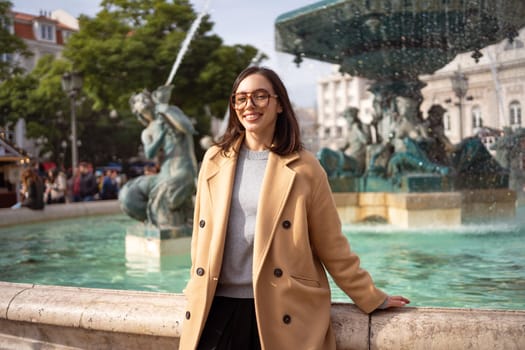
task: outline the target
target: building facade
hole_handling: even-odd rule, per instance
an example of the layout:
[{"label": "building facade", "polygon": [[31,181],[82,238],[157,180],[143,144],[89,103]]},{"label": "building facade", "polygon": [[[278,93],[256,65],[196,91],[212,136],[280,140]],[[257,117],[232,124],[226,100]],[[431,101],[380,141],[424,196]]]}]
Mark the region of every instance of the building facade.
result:
[{"label": "building facade", "polygon": [[33,55],[29,57],[25,57],[18,55],[8,55],[4,54],[0,59],[12,61],[29,73],[33,69],[40,58],[46,55],[52,55],[58,58],[63,50],[64,45],[72,34],[78,30],[78,21],[64,11],[59,10],[52,13],[43,11],[37,15],[11,11],[10,15],[11,23],[7,25],[10,32],[23,40]]},{"label": "building facade", "polygon": [[[470,53],[459,54],[453,61],[433,74],[420,77],[427,85],[422,91],[424,98],[421,109],[425,115],[432,104],[441,104],[447,111],[444,120],[446,134],[452,142],[458,142],[463,138],[480,134],[489,136],[482,138],[488,148],[496,141],[497,135],[486,130],[502,131],[505,127],[509,127],[515,130],[525,126],[523,118],[523,109],[525,105],[525,27],[512,42],[505,40],[497,44],[489,46],[481,50],[482,56],[477,63],[472,57]],[[463,98],[457,96],[453,88],[453,77],[459,73],[464,74],[467,79]]]},{"label": "building facade", "polygon": [[357,77],[353,77],[347,74],[342,74],[338,71],[339,67],[334,65],[333,70],[328,76],[318,81],[317,86],[317,134],[319,147],[326,147],[334,149],[338,149],[344,146],[347,141],[348,132],[347,123],[343,117],[344,111],[349,107],[355,107],[359,109],[360,113],[360,117],[364,122],[371,121],[373,94],[368,91],[370,83],[367,79]]},{"label": "building facade", "polygon": [[[65,12],[59,10],[52,13],[45,12],[35,15],[11,11],[10,16],[11,21],[7,25],[9,32],[22,39],[33,55],[26,57],[20,55],[0,54],[0,60],[9,61],[29,72],[33,70],[40,58],[46,55],[51,55],[57,58],[61,57],[64,46],[70,36],[79,29],[77,20]],[[0,125],[0,208],[10,206],[17,202],[18,192],[21,169],[29,165],[31,156],[37,153],[38,145],[36,140],[26,139],[26,128],[24,119],[19,119],[15,125]]]}]

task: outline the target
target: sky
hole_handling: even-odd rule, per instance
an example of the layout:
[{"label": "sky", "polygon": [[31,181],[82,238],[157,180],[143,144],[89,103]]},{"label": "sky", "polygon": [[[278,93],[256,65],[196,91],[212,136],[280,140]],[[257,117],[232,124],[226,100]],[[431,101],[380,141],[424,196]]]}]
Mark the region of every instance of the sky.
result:
[{"label": "sky", "polygon": [[[329,74],[332,70],[332,65],[309,59],[304,59],[299,68],[293,63],[294,56],[284,53],[276,52],[274,40],[274,22],[279,15],[316,2],[315,0],[275,0],[253,1],[227,0],[190,0],[196,12],[200,14],[205,8],[205,3],[209,1],[208,10],[211,21],[215,23],[213,32],[222,38],[226,45],[243,44],[250,44],[264,52],[270,58],[262,63],[263,65],[273,69],[280,75],[288,90],[292,102],[300,107],[316,107],[316,84],[319,79]],[[34,0],[12,0],[14,11],[38,15],[40,11],[52,11],[61,9],[76,17],[81,14],[93,16],[99,11],[100,0],[47,0],[43,2]],[[176,84],[176,75],[174,81]]]}]

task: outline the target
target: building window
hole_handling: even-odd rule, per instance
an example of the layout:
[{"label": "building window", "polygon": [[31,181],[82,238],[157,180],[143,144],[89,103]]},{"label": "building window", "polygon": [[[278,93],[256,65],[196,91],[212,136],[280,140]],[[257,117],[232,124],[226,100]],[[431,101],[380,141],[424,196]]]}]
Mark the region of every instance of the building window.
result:
[{"label": "building window", "polygon": [[446,131],[450,131],[451,129],[451,118],[449,113],[447,111],[443,116],[443,121],[444,127]]},{"label": "building window", "polygon": [[39,26],[40,39],[42,40],[51,41],[55,41],[54,28],[54,26],[50,24],[40,23]]},{"label": "building window", "polygon": [[481,110],[479,106],[474,106],[472,109],[472,125],[473,129],[476,128],[482,127],[483,126],[483,122],[481,112]]},{"label": "building window", "polygon": [[509,106],[510,124],[512,126],[521,126],[521,107],[519,102],[517,101],[512,101]]}]

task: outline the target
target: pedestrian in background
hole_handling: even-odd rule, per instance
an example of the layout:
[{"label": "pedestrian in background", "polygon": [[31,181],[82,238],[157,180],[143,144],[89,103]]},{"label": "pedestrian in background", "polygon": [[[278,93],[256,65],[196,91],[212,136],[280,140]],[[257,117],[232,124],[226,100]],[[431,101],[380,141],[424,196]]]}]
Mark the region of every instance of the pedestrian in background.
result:
[{"label": "pedestrian in background", "polygon": [[103,178],[100,193],[100,199],[104,200],[117,199],[118,197],[119,188],[117,180],[118,175],[116,171],[117,170],[107,169]]},{"label": "pedestrian in background", "polygon": [[80,189],[80,201],[91,201],[95,200],[95,196],[98,192],[98,187],[97,182],[95,176],[93,172],[93,167],[89,163],[85,162],[81,162],[79,165],[80,177],[80,184],[79,182]]},{"label": "pedestrian in background", "polygon": [[60,203],[65,203],[67,186],[67,179],[65,173],[57,168],[52,169],[48,170],[48,175],[45,182],[45,200],[47,204]]},{"label": "pedestrian in background", "polygon": [[26,207],[31,209],[38,210],[44,209],[44,183],[42,178],[37,173],[36,169],[32,168],[27,168],[22,171],[21,177],[21,187],[20,191],[21,201],[11,207],[13,209],[17,209],[21,207]]}]

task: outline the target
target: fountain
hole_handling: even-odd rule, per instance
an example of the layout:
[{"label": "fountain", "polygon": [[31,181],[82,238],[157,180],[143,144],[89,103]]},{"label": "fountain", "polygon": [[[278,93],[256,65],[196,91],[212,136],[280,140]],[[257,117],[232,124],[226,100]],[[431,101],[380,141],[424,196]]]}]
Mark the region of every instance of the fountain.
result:
[{"label": "fountain", "polygon": [[[180,294],[99,289],[111,283],[124,289],[122,279],[137,272],[134,266],[123,268],[122,229],[114,226],[111,219],[88,221],[62,224],[62,233],[57,222],[27,226],[16,230],[8,228],[0,234],[5,245],[0,259],[8,268],[2,270],[13,277],[9,282],[0,282],[0,347],[13,349],[41,347],[58,349],[86,347],[140,349],[148,348],[163,349],[177,348],[185,309],[185,298]],[[466,225],[462,228],[442,231],[434,226],[428,234],[421,234],[420,230],[391,231],[390,227],[352,226],[347,235],[359,235],[355,247],[371,257],[362,261],[374,262],[376,271],[392,271],[392,262],[402,264],[393,270],[408,273],[389,282],[406,290],[407,281],[418,282],[417,293],[437,292],[440,297],[454,289],[485,297],[495,304],[509,300],[515,303],[523,302],[523,274],[522,239],[524,225],[521,221],[518,226],[477,226],[481,232]],[[474,310],[470,309],[409,307],[399,311],[380,311],[365,316],[349,303],[334,303],[332,315],[339,349],[402,348],[431,348],[439,344],[444,348],[519,349],[525,346],[523,304],[509,306],[520,310]],[[36,272],[38,283],[60,283],[46,278],[63,278],[65,267],[71,268],[71,275],[79,285],[72,287],[33,285],[33,277],[23,277],[26,271]],[[366,177],[378,187],[396,185],[399,191],[407,188],[407,179],[412,191],[417,181],[401,174],[400,182],[394,183],[393,179]],[[442,186],[447,173],[432,177],[428,173],[421,176],[427,186]],[[145,266],[139,273],[153,277],[151,284],[160,282],[155,273],[164,266],[160,265]],[[91,265],[99,282],[82,284],[86,264]],[[441,0],[412,5],[418,9],[444,6]],[[18,222],[23,223],[34,219],[34,213],[20,211]],[[438,274],[449,273],[436,282],[437,287],[430,287],[428,279]],[[377,94],[392,102],[400,90],[394,89],[387,94]],[[381,2],[370,0],[358,5],[375,9]],[[466,278],[462,266],[475,266],[473,276]],[[364,199],[387,196],[383,192],[370,192]],[[4,211],[0,217],[0,226],[6,224],[6,218],[14,214]],[[396,112],[392,106],[379,104],[388,114]],[[149,290],[156,288],[140,278],[139,284]],[[130,219],[119,216],[114,221],[127,224]],[[166,288],[173,288],[172,276],[167,276]],[[324,5],[347,3],[339,1],[322,1]],[[99,202],[90,205],[106,214]],[[186,277],[189,260],[181,267]],[[353,184],[358,188],[363,185],[360,177]],[[70,212],[72,205],[56,206]],[[119,269],[100,274],[102,268]],[[399,2],[392,1],[387,9],[391,10]],[[332,185],[346,185],[343,181],[332,181]],[[368,207],[369,213],[376,213],[379,209]],[[432,193],[431,201],[436,202],[436,193]],[[82,235],[76,227],[87,229]],[[446,1],[449,6],[455,6],[455,1]],[[521,14],[523,7],[515,1]],[[399,197],[391,196],[388,200],[395,201]],[[400,103],[398,107],[414,108]],[[502,240],[508,245],[504,248],[500,244]],[[415,1],[403,1],[411,6]],[[96,244],[106,244],[101,250]],[[443,298],[458,302],[458,298]],[[336,197],[337,201],[349,198]],[[12,261],[16,269],[9,267]],[[111,260],[102,260],[105,255]],[[388,283],[379,279],[380,284]]]},{"label": "fountain", "polygon": [[[424,120],[419,109],[422,101],[421,89],[426,85],[417,78],[423,74],[431,74],[451,61],[458,53],[473,51],[472,58],[479,61],[481,48],[506,38],[511,40],[518,35],[517,30],[525,25],[525,4],[520,0],[500,2],[453,0],[446,1],[324,0],[281,15],[275,21],[277,50],[292,54],[298,66],[305,57],[339,65],[342,73],[364,77],[373,81],[369,89],[374,95],[374,115],[369,125],[351,127],[375,141],[361,142],[366,166],[356,167],[360,160],[339,151],[321,149],[318,156],[328,175],[343,221],[352,222],[373,218],[380,218],[390,223],[404,227],[424,226],[431,222],[452,226],[479,220],[507,219],[515,215],[516,193],[509,190],[509,172],[496,161],[477,138],[466,138],[454,146],[443,133],[443,109],[438,105],[432,106],[431,117]],[[349,144],[358,140],[355,135]]]}]

